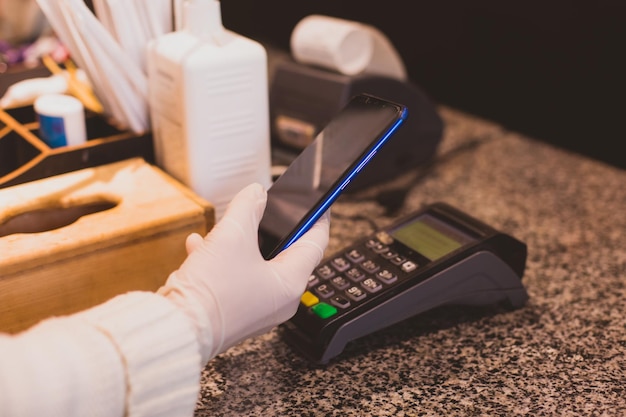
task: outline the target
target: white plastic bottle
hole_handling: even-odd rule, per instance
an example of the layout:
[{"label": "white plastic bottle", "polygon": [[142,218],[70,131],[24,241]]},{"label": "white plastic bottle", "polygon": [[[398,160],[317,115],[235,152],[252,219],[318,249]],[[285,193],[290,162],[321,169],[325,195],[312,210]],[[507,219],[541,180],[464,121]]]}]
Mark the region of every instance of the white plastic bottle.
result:
[{"label": "white plastic bottle", "polygon": [[216,207],[216,219],[221,218],[228,203],[237,192],[249,183],[258,182],[267,188],[271,185],[271,169],[267,64],[267,52],[261,44],[225,29],[222,25],[220,3],[216,0],[189,0],[184,5],[184,26],[181,30],[163,35],[149,44],[147,56],[151,121],[154,139],[156,161],[159,166]]}]

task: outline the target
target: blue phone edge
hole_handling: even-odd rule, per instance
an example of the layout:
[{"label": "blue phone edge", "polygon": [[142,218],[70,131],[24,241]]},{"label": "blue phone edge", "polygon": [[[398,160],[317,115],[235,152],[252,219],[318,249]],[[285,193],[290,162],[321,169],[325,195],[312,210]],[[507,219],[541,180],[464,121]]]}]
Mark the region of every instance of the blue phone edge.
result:
[{"label": "blue phone edge", "polygon": [[340,184],[333,190],[331,195],[313,212],[302,226],[293,235],[277,252],[278,254],[290,246],[310,229],[321,217],[326,210],[331,206],[341,193],[344,187],[358,175],[358,174],[369,162],[373,156],[387,141],[396,130],[403,124],[406,119],[408,112],[408,108],[403,108],[402,112],[397,120],[394,124],[367,154],[363,156],[356,166]]}]

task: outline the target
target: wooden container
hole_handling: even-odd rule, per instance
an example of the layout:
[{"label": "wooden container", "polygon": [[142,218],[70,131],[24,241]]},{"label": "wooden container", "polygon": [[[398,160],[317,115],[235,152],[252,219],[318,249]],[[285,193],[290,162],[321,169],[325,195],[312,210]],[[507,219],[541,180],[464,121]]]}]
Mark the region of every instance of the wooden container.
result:
[{"label": "wooden container", "polygon": [[156,290],[186,257],[184,240],[192,231],[204,235],[214,226],[214,207],[162,171],[137,157],[123,161],[80,170],[6,188],[0,190],[0,331],[15,332],[26,328],[46,317],[75,312],[100,303],[118,294],[131,290]]}]

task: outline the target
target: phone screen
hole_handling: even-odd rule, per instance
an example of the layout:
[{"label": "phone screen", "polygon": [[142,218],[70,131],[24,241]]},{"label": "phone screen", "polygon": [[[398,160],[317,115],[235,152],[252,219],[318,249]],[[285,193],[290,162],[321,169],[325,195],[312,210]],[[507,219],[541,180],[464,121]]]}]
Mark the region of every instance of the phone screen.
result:
[{"label": "phone screen", "polygon": [[267,204],[259,227],[259,245],[265,259],[270,259],[290,245],[309,229],[330,206],[348,184],[369,161],[406,118],[407,110],[404,106],[365,94],[361,94],[352,98],[347,104],[291,163],[269,188]]}]

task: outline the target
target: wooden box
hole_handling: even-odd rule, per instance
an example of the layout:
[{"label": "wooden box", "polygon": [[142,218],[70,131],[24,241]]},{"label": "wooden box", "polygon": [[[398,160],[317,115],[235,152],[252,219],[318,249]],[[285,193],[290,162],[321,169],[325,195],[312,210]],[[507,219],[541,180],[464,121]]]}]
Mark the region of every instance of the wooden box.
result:
[{"label": "wooden box", "polygon": [[0,190],[0,331],[15,332],[26,328],[46,317],[71,313],[98,304],[118,294],[131,290],[156,290],[186,257],[185,240],[192,231],[205,235],[215,224],[214,207],[162,171],[140,158],[134,158],[123,161],[80,170],[6,188]]}]

